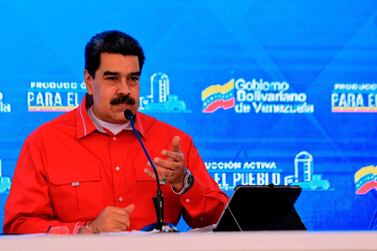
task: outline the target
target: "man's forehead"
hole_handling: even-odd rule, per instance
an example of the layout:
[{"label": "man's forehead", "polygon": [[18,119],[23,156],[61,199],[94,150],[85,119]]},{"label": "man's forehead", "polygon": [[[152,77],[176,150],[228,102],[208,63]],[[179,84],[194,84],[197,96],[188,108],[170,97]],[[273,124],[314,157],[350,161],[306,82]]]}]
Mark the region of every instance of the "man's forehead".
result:
[{"label": "man's forehead", "polygon": [[107,72],[111,72],[115,73],[124,74],[135,73],[140,72],[139,65],[138,57],[136,56],[130,55],[126,55],[111,53],[101,53],[101,58],[100,62],[99,69],[102,73]]}]

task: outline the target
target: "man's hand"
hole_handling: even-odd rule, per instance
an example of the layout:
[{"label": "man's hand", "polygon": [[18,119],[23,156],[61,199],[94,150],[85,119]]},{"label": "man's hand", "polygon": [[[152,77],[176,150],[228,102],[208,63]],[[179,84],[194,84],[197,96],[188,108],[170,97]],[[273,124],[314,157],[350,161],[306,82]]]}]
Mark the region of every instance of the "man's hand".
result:
[{"label": "man's hand", "polygon": [[116,232],[125,231],[130,225],[130,221],[129,217],[135,207],[133,203],[124,208],[112,207],[107,207],[92,221],[87,226],[93,230],[91,231],[95,233],[102,232]]},{"label": "man's hand", "polygon": [[[163,179],[173,187],[176,192],[182,191],[184,184],[184,179],[186,172],[186,168],[184,165],[185,159],[184,155],[181,150],[180,143],[180,136],[175,136],[172,141],[172,150],[162,150],[161,153],[165,158],[156,157],[153,161],[155,165],[160,179]],[[155,178],[154,172],[148,169],[145,169],[145,171],[150,177]],[[146,163],[150,166],[150,163]]]}]

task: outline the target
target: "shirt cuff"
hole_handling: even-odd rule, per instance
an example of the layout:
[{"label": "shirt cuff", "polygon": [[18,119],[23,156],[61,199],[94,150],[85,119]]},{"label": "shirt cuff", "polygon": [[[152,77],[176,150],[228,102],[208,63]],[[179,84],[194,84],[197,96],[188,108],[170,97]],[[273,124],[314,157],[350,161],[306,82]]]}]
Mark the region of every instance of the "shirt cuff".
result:
[{"label": "shirt cuff", "polygon": [[85,227],[86,226],[88,222],[76,222],[74,223],[66,223],[53,225],[49,227],[47,233],[50,234],[60,235],[69,234],[79,234],[81,227]]},{"label": "shirt cuff", "polygon": [[78,234],[80,233],[80,229],[83,227],[87,227],[87,225],[89,222],[89,221],[87,222],[76,222],[74,226],[73,227],[72,234]]},{"label": "shirt cuff", "polygon": [[195,179],[195,181],[191,188],[181,195],[179,197],[181,204],[186,208],[194,207],[200,203],[205,195],[205,187],[199,179]]}]

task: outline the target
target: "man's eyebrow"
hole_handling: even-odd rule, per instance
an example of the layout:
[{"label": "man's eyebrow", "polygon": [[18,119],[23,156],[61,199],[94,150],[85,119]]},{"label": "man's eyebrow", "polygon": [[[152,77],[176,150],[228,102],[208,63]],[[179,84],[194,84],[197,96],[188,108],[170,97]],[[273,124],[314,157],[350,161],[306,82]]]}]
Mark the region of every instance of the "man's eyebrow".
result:
[{"label": "man's eyebrow", "polygon": [[119,75],[120,73],[119,72],[106,71],[102,74],[105,76],[112,75]]},{"label": "man's eyebrow", "polygon": [[141,74],[141,72],[139,71],[135,72],[132,72],[127,75],[131,76],[140,76]]},{"label": "man's eyebrow", "polygon": [[[116,75],[120,75],[120,73],[119,72],[105,71],[103,74],[103,76],[109,76],[109,75],[111,76]],[[135,72],[132,72],[127,75],[131,76],[140,76],[141,74],[141,72],[139,71]]]}]

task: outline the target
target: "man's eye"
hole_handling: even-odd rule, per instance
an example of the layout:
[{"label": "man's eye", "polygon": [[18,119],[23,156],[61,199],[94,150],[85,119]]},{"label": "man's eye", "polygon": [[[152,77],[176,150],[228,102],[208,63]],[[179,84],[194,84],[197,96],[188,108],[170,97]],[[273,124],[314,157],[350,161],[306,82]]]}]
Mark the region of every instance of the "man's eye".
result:
[{"label": "man's eye", "polygon": [[109,80],[116,80],[119,78],[115,76],[109,76],[104,79]]},{"label": "man's eye", "polygon": [[139,78],[141,77],[137,76],[131,76],[130,79],[132,81],[139,81]]}]

